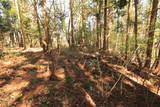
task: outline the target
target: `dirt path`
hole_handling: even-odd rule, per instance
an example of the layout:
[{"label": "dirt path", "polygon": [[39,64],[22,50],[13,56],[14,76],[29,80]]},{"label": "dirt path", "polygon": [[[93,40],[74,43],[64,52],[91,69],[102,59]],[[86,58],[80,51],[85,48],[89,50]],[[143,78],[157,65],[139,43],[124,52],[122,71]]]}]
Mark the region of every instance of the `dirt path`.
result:
[{"label": "dirt path", "polygon": [[[23,101],[20,102],[23,102],[25,104],[28,95],[26,95],[31,93],[27,93],[27,90],[30,90],[32,94],[32,89],[36,86],[34,85],[36,85],[48,76],[47,71],[48,61],[44,58],[42,52],[41,54],[41,49],[37,49],[33,48],[35,49],[30,49],[23,51],[22,49],[18,49],[14,50],[11,49],[5,52],[6,55],[0,60],[0,103],[0,107],[4,107],[13,106],[20,101],[17,100],[22,98],[20,97],[23,97]],[[44,85],[36,87],[41,89],[43,86]],[[38,94],[40,91],[41,90],[38,90]],[[20,107],[24,107],[26,106],[22,106]],[[36,92],[33,92],[34,93],[36,94]]]},{"label": "dirt path", "polygon": [[[159,100],[155,95],[142,93],[147,91],[141,89],[143,88],[136,89],[137,85],[124,77],[120,78],[120,73],[119,75],[116,71],[124,68],[121,65],[123,62],[112,55],[94,52],[84,52],[77,50],[67,50],[63,51],[61,55],[57,55],[53,52],[51,58],[43,54],[40,49],[36,48],[25,50],[20,49],[15,49],[5,50],[5,55],[0,61],[0,107],[118,107],[118,105],[121,107],[141,107],[145,104],[150,106],[147,107],[159,107]],[[154,100],[151,100],[153,96]]]},{"label": "dirt path", "polygon": [[[60,55],[62,56],[57,56],[56,63],[56,68],[64,69],[65,73],[65,77],[60,74],[56,73],[62,77],[62,80],[57,80],[57,78],[53,77],[53,80],[49,80],[51,75],[50,68],[52,68],[52,64],[50,65],[48,58],[42,54],[40,49],[30,49],[26,50],[18,49],[11,49],[5,52],[5,56],[0,60],[0,100],[0,107],[88,107],[97,105],[97,107],[101,105],[105,105],[106,101],[106,96],[103,94],[107,93],[107,89],[104,87],[109,85],[108,82],[112,83],[116,80],[106,75],[104,78],[105,72],[101,78],[98,77],[102,74],[97,70],[100,70],[98,66],[97,59],[93,58],[89,56],[85,57],[82,55],[83,53],[74,52],[66,51],[68,52],[63,54],[66,56]],[[114,69],[108,68],[110,72]]]}]

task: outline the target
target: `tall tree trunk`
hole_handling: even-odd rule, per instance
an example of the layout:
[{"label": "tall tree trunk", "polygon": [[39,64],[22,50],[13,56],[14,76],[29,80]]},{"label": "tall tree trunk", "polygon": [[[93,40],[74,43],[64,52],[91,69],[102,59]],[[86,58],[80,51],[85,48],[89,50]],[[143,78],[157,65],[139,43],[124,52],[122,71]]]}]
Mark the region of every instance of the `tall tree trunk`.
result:
[{"label": "tall tree trunk", "polygon": [[160,72],[160,49],[159,49],[157,61],[156,68],[156,70]]},{"label": "tall tree trunk", "polygon": [[109,1],[105,0],[104,3],[104,7],[105,5],[104,10],[104,29],[103,42],[103,48],[104,50],[108,49],[108,40],[107,42],[108,38],[107,40],[108,30],[108,22],[107,24],[108,20],[107,15],[108,15],[107,8],[107,4],[108,6],[107,2]]},{"label": "tall tree trunk", "polygon": [[125,51],[125,58],[127,61],[128,57],[128,46],[129,48],[128,43],[129,37],[129,33],[130,19],[130,0],[128,2],[128,3],[127,16],[128,14],[127,18],[127,22],[126,33],[126,37],[125,46],[126,44]]},{"label": "tall tree trunk", "polygon": [[[39,34],[39,42],[41,47],[43,47],[42,38],[42,34],[40,26],[39,18],[37,8],[37,0],[34,0],[33,7],[34,5],[34,11],[35,17],[37,24],[37,26]],[[44,50],[44,49],[43,48],[43,50]]]},{"label": "tall tree trunk", "polygon": [[136,0],[134,0],[135,10],[135,17],[134,28],[135,40],[135,48],[136,50],[138,46],[137,41],[137,36],[138,32],[137,27],[137,7],[138,1]]},{"label": "tall tree trunk", "polygon": [[26,48],[26,35],[25,34],[23,25],[22,16],[20,5],[18,1],[19,0],[15,0],[15,4],[16,4],[17,11],[19,22],[20,29],[21,35],[21,45],[19,45],[25,48]]},{"label": "tall tree trunk", "polygon": [[137,48],[138,48],[137,38],[138,32],[138,28],[137,30],[138,26],[138,23],[137,25],[138,19],[137,11],[138,7],[137,9],[138,1],[139,0],[134,0],[135,12],[135,17],[134,28],[135,42],[135,48],[136,52],[137,60],[139,64],[140,69],[142,66],[142,65],[138,52]]},{"label": "tall tree trunk", "polygon": [[10,38],[10,46],[13,47],[14,47],[15,41],[14,37],[14,33],[12,32],[9,34]]},{"label": "tall tree trunk", "polygon": [[70,0],[69,4],[70,2],[70,17],[71,31],[71,41],[72,43],[70,44],[74,45],[75,44],[74,33],[74,27],[73,23],[74,25],[73,20],[74,20],[73,17],[73,0]]},{"label": "tall tree trunk", "polygon": [[4,44],[4,36],[3,32],[0,31],[0,35],[1,47],[0,48],[2,48],[3,50]]},{"label": "tall tree trunk", "polygon": [[155,61],[155,65],[154,63],[155,67],[154,65],[154,71],[152,72],[160,75],[160,47],[158,51],[158,56],[156,60]]},{"label": "tall tree trunk", "polygon": [[71,23],[70,19],[69,19],[67,32],[67,40],[70,48],[71,44],[71,40],[70,31],[70,21]]},{"label": "tall tree trunk", "polygon": [[46,4],[46,0],[42,0],[43,16],[44,16],[44,27],[45,37],[45,41],[44,46],[45,44],[44,49],[45,53],[47,51],[49,51],[50,42],[52,41],[50,41],[51,37],[50,39],[49,28],[49,18],[47,12]]},{"label": "tall tree trunk", "polygon": [[100,39],[99,32],[99,15],[96,16],[96,21],[97,25],[96,23],[97,33],[97,37],[96,40],[97,38],[96,43],[96,47],[99,48],[100,42],[99,44]]},{"label": "tall tree trunk", "polygon": [[152,9],[151,14],[149,27],[148,34],[147,48],[146,53],[146,59],[144,67],[148,68],[149,69],[151,64],[152,52],[153,43],[154,37],[155,25],[157,16],[158,6],[159,0],[153,0]]},{"label": "tall tree trunk", "polygon": [[119,19],[120,15],[119,10],[117,7],[116,14],[117,12],[116,21],[116,31],[117,35],[116,33],[116,40],[115,49],[117,52],[117,50],[119,43],[118,44],[119,38]]},{"label": "tall tree trunk", "polygon": [[85,25],[85,19],[84,12],[85,14],[84,7],[84,0],[81,0],[81,2],[82,8],[81,6],[82,10],[81,12],[82,22],[82,27],[81,31],[82,43],[84,43],[85,37],[84,38],[85,34],[84,36],[85,31],[84,33]]},{"label": "tall tree trunk", "polygon": [[97,25],[97,42],[96,40],[97,43],[96,44],[98,49],[102,48],[101,47],[100,43],[101,41],[101,13],[102,1],[97,1],[98,6],[96,19]]}]

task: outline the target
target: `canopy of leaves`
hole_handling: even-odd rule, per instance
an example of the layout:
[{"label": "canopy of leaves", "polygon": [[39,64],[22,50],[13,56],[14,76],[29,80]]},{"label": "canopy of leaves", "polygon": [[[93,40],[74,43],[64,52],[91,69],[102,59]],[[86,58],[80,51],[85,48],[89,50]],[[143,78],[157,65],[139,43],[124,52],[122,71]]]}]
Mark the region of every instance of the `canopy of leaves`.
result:
[{"label": "canopy of leaves", "polygon": [[122,9],[123,8],[127,5],[127,0],[113,0],[113,4],[114,4],[116,8]]}]

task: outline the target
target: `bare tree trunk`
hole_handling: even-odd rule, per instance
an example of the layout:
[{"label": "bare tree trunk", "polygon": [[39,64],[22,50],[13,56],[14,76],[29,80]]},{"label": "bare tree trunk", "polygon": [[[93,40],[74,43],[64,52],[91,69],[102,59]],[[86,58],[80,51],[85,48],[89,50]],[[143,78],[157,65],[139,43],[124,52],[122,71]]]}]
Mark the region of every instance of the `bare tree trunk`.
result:
[{"label": "bare tree trunk", "polygon": [[135,40],[135,48],[136,50],[138,46],[137,41],[137,36],[138,32],[137,25],[137,7],[138,1],[136,0],[134,0],[135,10],[135,17],[134,28]]},{"label": "bare tree trunk", "polygon": [[97,17],[96,15],[97,19],[96,17],[97,25],[97,43],[96,44],[98,49],[102,48],[101,47],[100,43],[101,41],[101,13],[102,1],[97,1],[98,7],[97,11],[98,9]]},{"label": "bare tree trunk", "polygon": [[1,47],[0,48],[2,48],[3,50],[4,46],[4,37],[3,32],[0,31],[0,35]]},{"label": "bare tree trunk", "polygon": [[[39,34],[39,42],[41,47],[43,47],[42,40],[42,34],[40,26],[39,18],[37,8],[37,0],[34,0],[33,7],[34,5],[34,11],[35,17],[37,24],[37,26]],[[43,48],[43,50],[44,50],[44,49]]]},{"label": "bare tree trunk", "polygon": [[25,35],[26,37],[23,26],[22,17],[20,5],[18,1],[16,0],[15,0],[15,4],[16,4],[17,11],[19,22],[20,29],[21,35],[21,45],[19,45],[23,47],[26,48],[26,39]]},{"label": "bare tree trunk", "polygon": [[14,37],[14,33],[12,32],[9,34],[10,38],[10,46],[13,47],[14,47],[15,42]]},{"label": "bare tree trunk", "polygon": [[149,69],[151,64],[152,52],[153,43],[154,37],[155,25],[157,17],[158,6],[159,0],[153,0],[152,9],[151,14],[149,27],[148,34],[147,48],[146,53],[146,59],[144,67],[148,68]]},{"label": "bare tree trunk", "polygon": [[96,43],[96,47],[99,48],[100,42],[99,44],[100,39],[99,34],[99,16],[97,14],[96,18],[97,16],[96,21],[97,25],[96,23],[97,31],[97,37],[96,40],[97,38]]},{"label": "bare tree trunk", "polygon": [[153,73],[160,75],[160,49],[157,51],[159,51],[158,54],[158,56],[156,60],[155,59],[154,69]]},{"label": "bare tree trunk", "polygon": [[156,66],[156,70],[160,72],[160,48],[159,51],[157,61]]},{"label": "bare tree trunk", "polygon": [[82,27],[81,32],[82,42],[83,45],[85,38],[84,35],[85,37],[84,32],[85,23],[84,25],[85,21],[84,23],[85,20],[84,11],[85,13],[84,8],[84,0],[81,1],[82,7],[81,15],[82,19]]},{"label": "bare tree trunk", "polygon": [[128,2],[128,3],[127,16],[128,14],[127,18],[127,22],[126,33],[126,37],[125,46],[126,44],[125,51],[125,58],[127,61],[128,57],[128,46],[129,48],[128,43],[129,37],[129,33],[130,19],[130,0]]},{"label": "bare tree trunk", "polygon": [[46,1],[47,0],[42,0],[43,16],[44,16],[44,27],[45,37],[44,50],[45,52],[49,50],[50,43],[51,41],[50,40],[49,27],[49,18],[47,14]]},{"label": "bare tree trunk", "polygon": [[70,30],[70,19],[68,23],[67,36],[67,40],[70,48],[71,45],[71,41]]},{"label": "bare tree trunk", "polygon": [[[134,27],[135,41],[135,51],[138,47],[137,39],[138,31],[137,26],[138,28],[137,21],[138,23],[137,19],[138,19],[137,11],[138,7],[137,9],[138,1],[139,0],[134,0],[135,10],[135,18]],[[137,60],[139,64],[140,69],[142,66],[142,64],[137,50],[136,52]]]},{"label": "bare tree trunk", "polygon": [[74,34],[74,30],[73,19],[74,21],[73,16],[73,6],[72,8],[73,4],[73,0],[70,0],[69,4],[70,2],[70,17],[71,31],[71,41],[72,43],[70,44],[74,45],[75,43]]},{"label": "bare tree trunk", "polygon": [[105,0],[104,3],[105,4],[104,7],[105,5],[104,10],[104,30],[103,41],[104,39],[103,44],[103,49],[106,50],[107,49],[108,51],[108,41],[106,40],[108,40],[106,36],[108,35],[108,21],[107,14],[108,16],[107,5],[108,5],[107,2],[109,1]]}]

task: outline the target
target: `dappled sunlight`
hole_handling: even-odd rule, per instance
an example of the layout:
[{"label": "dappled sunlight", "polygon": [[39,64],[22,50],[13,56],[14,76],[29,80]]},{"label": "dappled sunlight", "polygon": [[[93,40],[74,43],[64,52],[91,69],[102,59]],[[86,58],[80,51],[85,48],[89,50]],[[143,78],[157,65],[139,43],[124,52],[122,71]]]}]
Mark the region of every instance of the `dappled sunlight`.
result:
[{"label": "dappled sunlight", "polygon": [[17,77],[16,78],[12,80],[11,79],[9,83],[0,88],[1,92],[0,93],[1,99],[0,97],[1,101],[0,99],[0,104],[3,104],[1,105],[0,106],[4,107],[3,106],[5,107],[7,105],[5,104],[10,105],[12,105],[21,95],[22,97],[22,90],[27,87],[28,87],[28,86],[30,82],[22,79],[23,78]]},{"label": "dappled sunlight", "polygon": [[47,72],[41,72],[36,75],[36,78],[44,78],[42,79],[47,80],[51,77],[52,73],[49,71],[45,71]]},{"label": "dappled sunlight", "polygon": [[40,59],[39,62],[38,60],[36,64],[43,64],[46,65],[44,64],[48,65],[48,61],[47,61],[44,59]]},{"label": "dappled sunlight", "polygon": [[[85,107],[86,105],[92,107],[98,107],[103,104],[110,104],[113,103],[114,107],[123,107],[122,100],[118,100],[123,96],[123,93],[128,93],[130,100],[133,96],[129,95],[136,89],[137,85],[133,82],[128,79],[123,78],[119,78],[119,74],[115,73],[118,72],[133,79],[136,78],[136,83],[142,84],[146,87],[150,87],[149,89],[155,91],[154,87],[150,86],[153,84],[151,82],[140,77],[132,72],[129,71],[119,63],[115,63],[116,58],[109,55],[106,55],[102,57],[97,54],[91,54],[86,52],[82,54],[75,54],[77,53],[72,51],[70,56],[67,52],[57,56],[51,56],[53,58],[48,59],[40,53],[28,52],[19,53],[14,55],[11,59],[12,64],[4,64],[1,66],[2,70],[0,73],[0,90],[2,90],[0,93],[4,94],[2,98],[3,98],[3,103],[4,105],[7,101],[10,106],[21,107],[38,107],[46,105],[56,107],[56,105],[59,105],[67,107],[73,106],[77,107]],[[54,57],[57,59],[53,61]],[[118,97],[112,97],[116,95]],[[18,59],[18,62],[15,60]],[[108,101],[112,101],[111,103]]]},{"label": "dappled sunlight", "polygon": [[34,96],[42,94],[47,94],[48,92],[48,91],[45,86],[46,85],[36,85],[36,88],[34,90],[30,90],[29,92],[24,93],[24,95],[22,99],[23,101],[27,101],[28,100]]},{"label": "dappled sunlight", "polygon": [[[8,50],[12,53],[7,54],[9,55],[4,57],[9,60],[7,62],[7,60],[5,61],[1,60],[2,66],[0,66],[1,70],[0,75],[0,91],[1,89],[0,95],[4,93],[3,97],[0,98],[0,104],[2,103],[4,105],[0,105],[0,106],[5,107],[7,106],[5,105],[16,105],[16,107],[31,107],[33,106],[33,102],[31,103],[28,98],[28,101],[17,104],[15,103],[20,100],[18,99],[20,98],[21,100],[21,97],[27,99],[27,97],[30,98],[30,96],[35,95],[41,92],[42,92],[41,89],[45,93],[44,91],[46,91],[44,85],[42,86],[33,86],[36,84],[33,82],[39,82],[38,77],[36,77],[39,73],[46,72],[46,63],[48,66],[48,61],[41,59],[41,61],[36,64],[30,64],[30,62],[34,62],[35,58],[28,59],[28,57],[33,56],[32,53],[26,53],[26,52],[35,50],[34,51],[36,56],[36,54],[37,54],[39,59],[40,55],[41,54],[39,54],[35,53],[41,51],[37,49],[30,49],[26,51],[25,50],[22,54],[21,51],[23,50],[19,50],[13,51],[15,50]],[[36,87],[36,89],[29,92],[25,92],[25,91],[33,87]],[[49,76],[46,76],[46,74],[42,74],[44,75],[40,77],[43,78],[44,78],[48,80]],[[11,54],[14,53],[13,55]],[[32,80],[35,79],[37,80]]]},{"label": "dappled sunlight", "polygon": [[23,52],[25,53],[26,52],[31,52],[35,53],[43,51],[43,49],[41,48],[28,48],[22,51]]},{"label": "dappled sunlight", "polygon": [[[17,99],[18,98],[21,96],[22,96],[22,91],[20,90],[18,90],[10,93],[1,91],[0,94],[1,96],[0,101],[1,99],[0,103],[0,107],[6,107],[8,105],[9,106],[13,104]],[[4,94],[6,95],[1,95]]]},{"label": "dappled sunlight", "polygon": [[0,64],[4,64],[4,65],[8,66],[14,63],[10,61],[0,61]]},{"label": "dappled sunlight", "polygon": [[28,103],[25,103],[17,104],[16,107],[33,107],[33,105],[27,102]]},{"label": "dappled sunlight", "polygon": [[22,66],[21,65],[20,70],[31,72],[33,72],[37,71],[37,67],[36,66],[31,64],[27,64],[27,65]]},{"label": "dappled sunlight", "polygon": [[159,0],[0,0],[0,107],[160,107],[160,28],[160,19]]},{"label": "dappled sunlight", "polygon": [[29,85],[29,81],[24,80],[20,77],[18,77],[14,79],[11,81],[11,83],[5,85],[1,88],[6,92],[13,92],[17,90],[20,90],[28,86]]},{"label": "dappled sunlight", "polygon": [[0,77],[3,75],[9,75],[14,73],[14,70],[7,69],[6,67],[0,67]]}]

